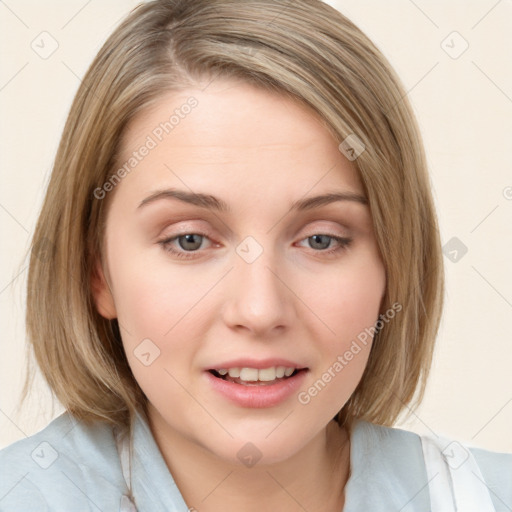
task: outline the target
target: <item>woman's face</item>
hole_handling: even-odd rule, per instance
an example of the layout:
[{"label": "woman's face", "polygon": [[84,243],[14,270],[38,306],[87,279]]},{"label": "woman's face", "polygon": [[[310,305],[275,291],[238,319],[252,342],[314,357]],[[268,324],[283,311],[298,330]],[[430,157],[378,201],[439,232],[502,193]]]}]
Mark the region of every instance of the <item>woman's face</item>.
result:
[{"label": "woman's face", "polygon": [[357,174],[325,127],[311,111],[287,98],[236,81],[215,81],[203,90],[193,89],[167,95],[133,122],[126,133],[119,168],[128,162],[114,191],[107,219],[105,272],[110,288],[99,282],[93,289],[100,314],[119,320],[124,347],[133,374],[149,400],[150,421],[160,437],[191,444],[215,456],[235,462],[253,456],[269,463],[289,458],[323,434],[328,423],[349,399],[361,378],[372,343],[353,345],[358,335],[376,323],[385,289],[385,273],[373,232],[371,215]]}]

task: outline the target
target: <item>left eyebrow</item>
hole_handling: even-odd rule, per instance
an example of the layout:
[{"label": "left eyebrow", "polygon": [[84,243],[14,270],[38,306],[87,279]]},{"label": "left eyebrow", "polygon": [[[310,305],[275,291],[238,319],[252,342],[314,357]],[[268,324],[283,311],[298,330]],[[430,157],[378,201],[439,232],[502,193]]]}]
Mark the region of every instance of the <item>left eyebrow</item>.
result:
[{"label": "left eyebrow", "polygon": [[[142,207],[159,200],[166,199],[176,199],[180,201],[204,208],[221,212],[231,212],[230,206],[223,200],[212,195],[200,193],[196,193],[175,189],[165,189],[156,191],[146,198],[139,204],[138,208]],[[333,192],[299,200],[292,203],[291,210],[296,211],[308,210],[336,202],[341,201],[350,201],[357,202],[364,205],[368,204],[367,198],[359,194],[351,192]]]},{"label": "left eyebrow", "polygon": [[311,209],[339,201],[353,201],[365,205],[369,204],[366,198],[362,195],[350,192],[335,192],[307,198],[294,202],[291,209],[299,211]]}]

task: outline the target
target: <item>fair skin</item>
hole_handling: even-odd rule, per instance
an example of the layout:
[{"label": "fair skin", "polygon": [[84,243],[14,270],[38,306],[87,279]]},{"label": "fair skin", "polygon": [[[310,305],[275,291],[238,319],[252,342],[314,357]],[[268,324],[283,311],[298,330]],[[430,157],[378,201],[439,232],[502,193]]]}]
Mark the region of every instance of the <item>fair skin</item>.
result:
[{"label": "fair skin", "polygon": [[[96,304],[103,317],[119,319],[125,351],[134,376],[149,400],[148,413],[152,433],[188,506],[200,511],[236,510],[341,511],[344,503],[343,489],[349,475],[350,454],[348,434],[332,420],[357,387],[369,356],[370,342],[305,405],[297,396],[314,385],[365,328],[375,324],[385,290],[385,273],[374,235],[371,216],[357,172],[339,150],[335,140],[310,109],[284,97],[241,82],[218,80],[206,87],[164,94],[156,105],[136,118],[125,133],[121,163],[145,143],[149,134],[192,95],[199,103],[116,187],[107,216],[104,266],[94,290]],[[293,366],[297,373],[271,381],[245,381],[215,372],[239,358],[241,367]],[[157,191],[171,189],[212,195],[228,204],[230,211],[218,211],[166,197],[140,203]],[[347,193],[352,198],[292,211],[293,202],[329,193]],[[267,391],[284,380],[294,384],[276,402],[269,401]],[[150,365],[142,364],[136,348],[147,338],[146,351],[161,351]],[[245,395],[241,402],[220,392],[215,384],[227,382]],[[239,455],[246,452],[258,460],[250,468]],[[242,256],[261,250],[261,254],[250,262]],[[263,390],[261,403],[251,393]],[[181,259],[168,249],[190,256]],[[332,237],[351,240],[348,246]]]}]

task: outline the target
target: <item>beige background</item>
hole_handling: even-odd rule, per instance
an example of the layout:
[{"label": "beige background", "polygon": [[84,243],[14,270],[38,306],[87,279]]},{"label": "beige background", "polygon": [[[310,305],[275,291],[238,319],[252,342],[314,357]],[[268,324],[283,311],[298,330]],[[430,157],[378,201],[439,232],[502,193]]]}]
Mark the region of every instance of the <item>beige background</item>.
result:
[{"label": "beige background", "polygon": [[[333,0],[329,2],[353,20],[381,49],[401,76],[418,116],[425,140],[444,245],[454,236],[469,249],[456,263],[446,257],[447,286],[446,305],[432,375],[424,403],[409,419],[396,425],[419,433],[432,432],[492,450],[512,452],[512,336],[510,332],[512,313],[512,158],[510,152],[512,137],[512,0],[415,0]],[[27,274],[24,256],[34,226],[67,112],[84,72],[107,36],[137,2],[132,0],[47,1],[9,0],[0,3],[1,67],[0,71],[1,147],[0,219],[2,242],[0,273],[1,337],[0,426],[0,447],[42,429],[61,410],[58,406],[52,411],[48,392],[40,380],[31,401],[18,413],[16,409],[24,370],[24,289]],[[55,44],[59,47],[46,59],[39,55]]]}]

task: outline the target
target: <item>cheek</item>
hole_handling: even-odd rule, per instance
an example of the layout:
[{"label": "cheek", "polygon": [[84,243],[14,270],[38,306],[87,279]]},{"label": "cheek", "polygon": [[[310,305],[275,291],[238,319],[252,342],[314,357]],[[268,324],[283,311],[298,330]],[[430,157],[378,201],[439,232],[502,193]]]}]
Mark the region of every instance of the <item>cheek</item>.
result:
[{"label": "cheek", "polygon": [[194,354],[197,345],[195,341],[205,329],[203,325],[205,298],[212,286],[219,278],[206,268],[200,271],[189,266],[170,263],[164,250],[159,247],[143,250],[135,246],[130,248],[125,244],[121,253],[112,242],[111,261],[117,263],[110,267],[111,280],[115,283],[114,296],[123,343],[127,357],[135,377],[145,391],[151,389],[158,391],[162,384],[158,379],[169,380],[169,375],[164,371],[171,372],[180,382],[189,375]]},{"label": "cheek", "polygon": [[325,280],[325,292],[321,294],[309,294],[316,299],[312,303],[312,309],[316,308],[321,313],[322,329],[311,335],[317,342],[317,352],[322,355],[315,366],[314,371],[297,396],[298,401],[304,408],[304,414],[331,419],[343,407],[355,390],[364,372],[371,349],[375,324],[378,318],[381,302],[385,289],[385,271],[380,259],[372,256],[367,258],[361,257],[347,265],[329,280]]},{"label": "cheek", "polygon": [[[131,336],[138,337],[143,336],[158,339],[162,338],[164,334],[172,328],[175,316],[179,315],[186,301],[186,295],[177,283],[168,280],[158,273],[131,266],[130,270],[122,267],[117,270],[117,277],[115,293],[115,300],[119,321],[125,329],[128,340]],[[173,304],[172,315],[168,304]],[[136,342],[137,338],[129,341]]]},{"label": "cheek", "polygon": [[169,264],[163,249],[156,245],[148,249],[126,241],[130,237],[115,233],[112,238],[112,248],[109,252],[109,260],[116,263],[110,265],[110,271],[116,308],[120,324],[125,328],[125,337],[131,344],[139,341],[140,336],[162,340],[180,318],[187,314],[198,294],[197,284],[201,280],[196,276],[191,282],[189,273],[183,271],[183,266]]},{"label": "cheek", "polygon": [[[182,390],[177,383],[185,381],[190,371],[194,345],[191,339],[197,326],[193,324],[193,306],[200,297],[200,290],[189,280],[185,281],[182,274],[178,270],[158,265],[158,261],[150,261],[139,260],[135,257],[129,261],[122,261],[112,274],[112,278],[116,284],[115,299],[121,333],[126,356],[135,378],[151,402],[170,401],[176,404],[187,398],[181,396]],[[185,349],[187,345],[190,350]]]},{"label": "cheek", "polygon": [[356,256],[336,271],[335,275],[325,276],[323,293],[310,293],[309,296],[313,298],[312,307],[323,321],[330,332],[333,343],[333,348],[340,349],[367,329],[374,325],[378,318],[379,312],[386,287],[385,272],[382,262],[372,251],[367,254],[363,253]]}]

